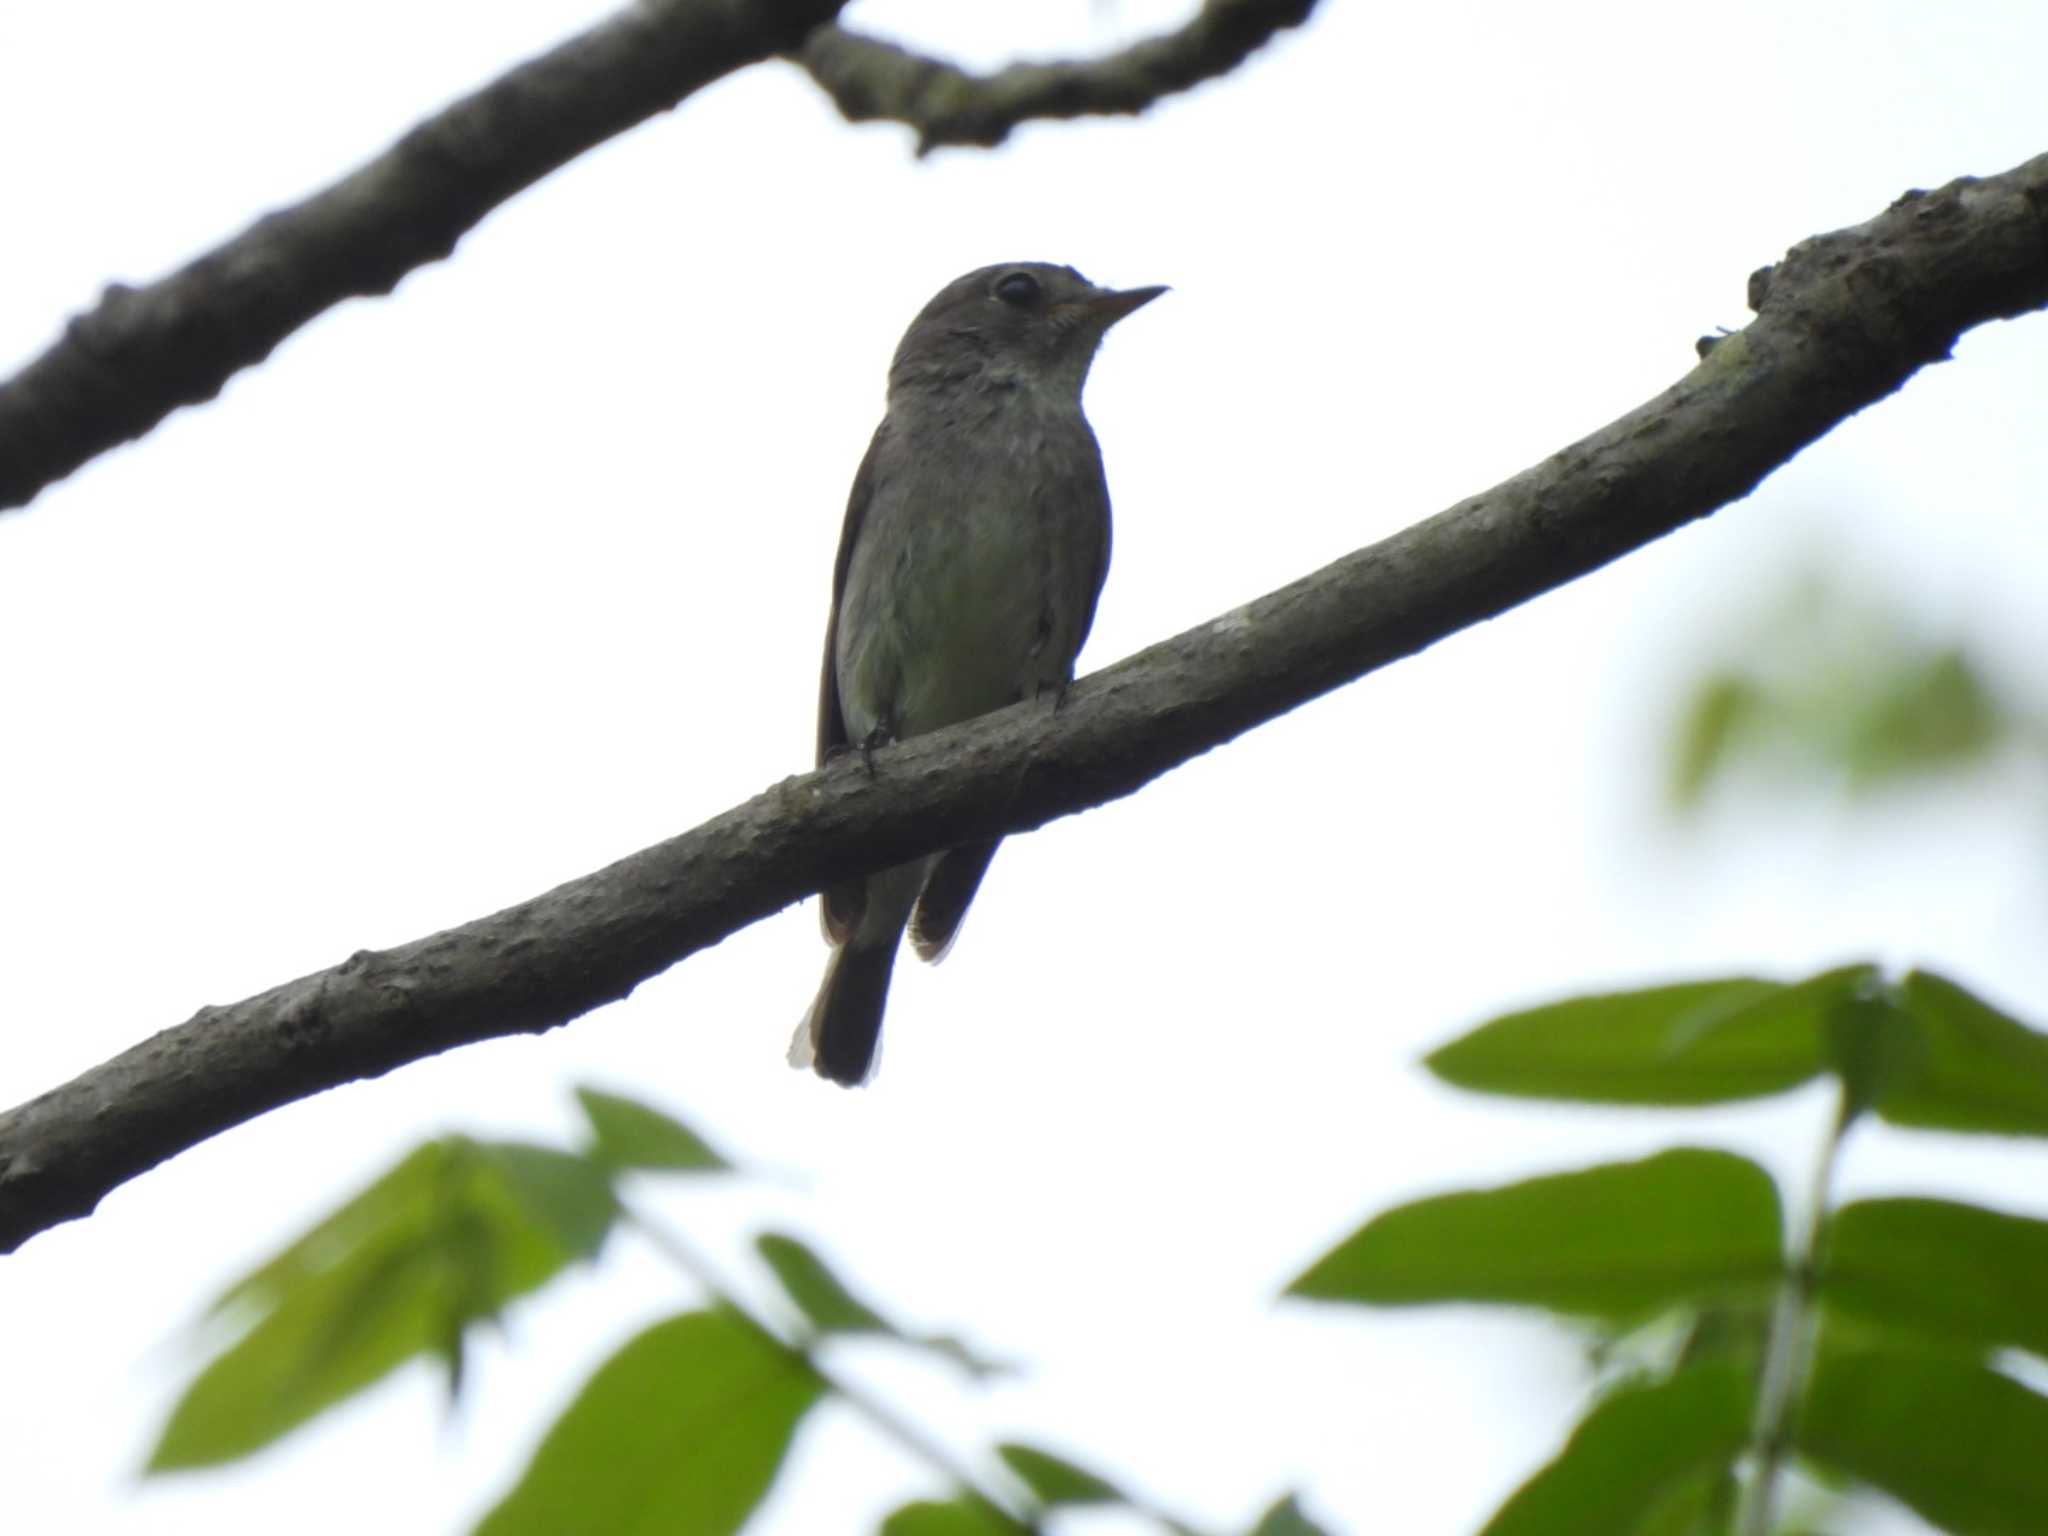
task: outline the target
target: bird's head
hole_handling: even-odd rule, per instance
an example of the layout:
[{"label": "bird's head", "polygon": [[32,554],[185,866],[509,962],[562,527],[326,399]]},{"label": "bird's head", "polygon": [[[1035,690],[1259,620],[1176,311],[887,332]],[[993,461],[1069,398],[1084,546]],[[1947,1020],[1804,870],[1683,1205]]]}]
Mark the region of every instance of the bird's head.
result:
[{"label": "bird's head", "polygon": [[906,388],[943,388],[980,380],[992,385],[1038,389],[1078,397],[1097,347],[1110,326],[1167,290],[1157,286],[1120,290],[1095,286],[1071,267],[1046,263],[1018,262],[984,267],[954,280],[930,300],[906,332],[891,368],[891,392]]}]

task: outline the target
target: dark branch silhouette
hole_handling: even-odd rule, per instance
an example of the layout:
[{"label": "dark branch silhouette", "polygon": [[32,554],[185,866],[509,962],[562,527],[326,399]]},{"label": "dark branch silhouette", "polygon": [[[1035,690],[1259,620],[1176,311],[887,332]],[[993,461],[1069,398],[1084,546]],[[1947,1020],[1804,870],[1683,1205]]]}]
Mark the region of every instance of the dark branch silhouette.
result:
[{"label": "dark branch silhouette", "polygon": [[489,212],[564,164],[738,68],[776,56],[799,56],[851,117],[892,116],[919,125],[923,143],[995,143],[1024,117],[1139,111],[1157,97],[1231,70],[1277,30],[1305,19],[1315,0],[1212,0],[1185,28],[1096,62],[1015,67],[983,80],[828,25],[846,0],[640,0],[420,123],[377,158],[301,203],[271,214],[174,273],[141,287],[110,284],[96,307],[72,320],[49,349],[0,386],[0,511],[20,506],[103,451],[146,434],[178,407],[212,399],[235,373],[260,361],[293,332],[345,299],[388,294],[409,271],[444,258]]},{"label": "dark branch silhouette", "polygon": [[945,846],[1027,829],[1133,792],[1161,773],[1321,694],[1592,570],[1744,495],[1808,444],[1947,353],[1967,328],[2048,306],[2048,154],[2003,175],[1909,195],[1869,223],[1804,242],[1750,284],[1758,319],[1708,347],[1700,364],[1657,398],[1493,489],[1078,683],[1057,712],[1037,701],[877,752],[872,777],[857,758],[783,782],[687,833],[489,917],[283,985],[234,1005],[208,1009],[0,1118],[0,1251],[93,1208],[112,1187],[207,1137],[294,1099],[483,1038],[549,1029],[627,993],[681,959],[830,883]]},{"label": "dark branch silhouette", "polygon": [[212,399],[236,372],[260,361],[291,333],[345,298],[386,294],[411,270],[450,255],[459,239],[497,206],[578,155],[678,102],[731,71],[797,46],[814,27],[834,17],[846,0],[648,0],[633,4],[420,123],[378,157],[300,204],[271,214],[180,270],[140,288],[111,284],[95,308],[73,319],[53,346],[0,388],[0,510],[21,505],[101,452],[146,433],[176,408]]},{"label": "dark branch silhouette", "polygon": [[851,121],[888,120],[915,128],[920,156],[942,145],[996,146],[1026,120],[1139,114],[1164,97],[1230,72],[1284,29],[1303,24],[1317,0],[1210,0],[1179,30],[1143,41],[1102,59],[1014,64],[991,75],[973,75],[950,64],[834,25],[814,32],[795,56]]}]

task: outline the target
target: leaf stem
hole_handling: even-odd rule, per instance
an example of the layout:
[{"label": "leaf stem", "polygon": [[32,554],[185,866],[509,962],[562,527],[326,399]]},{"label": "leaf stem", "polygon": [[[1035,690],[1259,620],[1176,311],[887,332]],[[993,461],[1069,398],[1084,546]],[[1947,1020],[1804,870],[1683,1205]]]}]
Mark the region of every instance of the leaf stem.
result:
[{"label": "leaf stem", "polygon": [[1816,1256],[1830,1204],[1832,1182],[1841,1146],[1861,1107],[1845,1083],[1814,1169],[1803,1227],[1797,1235],[1776,1299],[1761,1370],[1758,1402],[1750,1440],[1756,1463],[1743,1494],[1741,1515],[1735,1526],[1738,1536],[1770,1536],[1775,1518],[1777,1489],[1789,1446],[1791,1409],[1810,1365]]},{"label": "leaf stem", "polygon": [[806,1324],[790,1331],[790,1336],[759,1318],[722,1279],[714,1265],[679,1235],[622,1204],[623,1219],[715,1300],[739,1316],[780,1347],[801,1358],[835,1396],[917,1460],[921,1461],[1006,1525],[1033,1536],[1041,1529],[1035,1497],[1016,1498],[995,1493],[933,1436],[864,1389],[827,1368],[819,1358],[818,1337]]}]

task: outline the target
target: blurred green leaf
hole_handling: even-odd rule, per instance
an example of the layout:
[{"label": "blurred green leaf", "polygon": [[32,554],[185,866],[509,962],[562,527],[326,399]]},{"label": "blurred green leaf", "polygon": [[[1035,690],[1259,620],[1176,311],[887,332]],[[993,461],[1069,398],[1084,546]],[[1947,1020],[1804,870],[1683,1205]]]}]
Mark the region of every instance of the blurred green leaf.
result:
[{"label": "blurred green leaf", "polygon": [[722,1309],[689,1313],[655,1324],[632,1339],[598,1369],[544,1438],[519,1482],[476,1528],[476,1536],[559,1536],[580,1532],[619,1536],[724,1536],[739,1531],[771,1488],[799,1423],[824,1392],[824,1384],[803,1359],[733,1312]]},{"label": "blurred green leaf", "polygon": [[787,1293],[813,1326],[823,1333],[869,1333],[893,1335],[899,1331],[849,1291],[819,1255],[800,1240],[784,1234],[770,1233],[759,1236],[755,1245]]},{"label": "blurred green leaf", "polygon": [[1490,1093],[1612,1103],[1696,1105],[1762,1096],[1800,1086],[1826,1069],[1826,1016],[1876,976],[1874,967],[1858,965],[1833,970],[1792,985],[1746,978],[1680,984],[1577,998],[1496,1018],[1433,1052],[1425,1063],[1439,1077],[1460,1087]]},{"label": "blurred green leaf", "polygon": [[1696,808],[1709,784],[1738,749],[1745,734],[1753,729],[1760,713],[1761,693],[1754,679],[1734,671],[1714,671],[1697,681],[1675,732],[1669,780],[1669,795],[1679,810]]},{"label": "blurred green leaf", "polygon": [[1794,1434],[1800,1452],[1893,1495],[1931,1522],[1958,1536],[2041,1536],[2048,1519],[2048,1400],[1998,1372],[1949,1359],[1912,1354],[1822,1348]]},{"label": "blurred green leaf", "polygon": [[1858,701],[1845,737],[1843,757],[1854,784],[1871,788],[1889,780],[1965,766],[1986,754],[2008,731],[2008,721],[1969,656],[1952,645],[1935,651],[1899,657],[1891,667],[1873,675],[1869,693]]},{"label": "blurred green leaf", "polygon": [[899,1327],[854,1295],[816,1252],[796,1237],[771,1232],[758,1237],[755,1245],[792,1301],[820,1333],[881,1336],[939,1355],[978,1379],[1005,1373],[1010,1367],[980,1354],[953,1336],[916,1333]]},{"label": "blurred green leaf", "polygon": [[1919,1027],[1923,1044],[1915,1071],[1895,1081],[1874,1105],[1878,1114],[1894,1124],[1954,1131],[2048,1136],[2048,1037],[2023,1025],[1955,983],[1923,970],[1907,974],[1898,990],[1904,1007]]},{"label": "blurred green leaf", "polygon": [[1854,996],[1838,1002],[1827,1012],[1825,1033],[1830,1061],[1844,1088],[1843,1110],[1851,1120],[1856,1117],[1923,1071],[1927,1054],[1926,1039],[1917,1021],[1903,1006],[1898,988],[1879,983],[1874,976]]},{"label": "blurred green leaf", "polygon": [[1824,1301],[1885,1323],[1991,1349],[2014,1346],[2048,1358],[2048,1223],[1943,1200],[1899,1198],[1854,1202],[1834,1214],[1827,1229],[1817,1285]]},{"label": "blurred green leaf", "polygon": [[[1725,1465],[1718,1470],[1687,1477],[1653,1499],[1629,1531],[1629,1536],[1730,1536],[1739,1495],[1739,1486],[1731,1467]],[[1793,1532],[1785,1529],[1780,1536],[1794,1536]]]},{"label": "blurred green leaf", "polygon": [[1310,1519],[1301,1508],[1296,1496],[1290,1493],[1270,1507],[1251,1531],[1250,1536],[1328,1536],[1326,1529]]},{"label": "blurred green leaf", "polygon": [[686,1125],[641,1101],[584,1086],[575,1091],[594,1136],[593,1156],[612,1168],[669,1171],[730,1172],[733,1167]]},{"label": "blurred green leaf", "polygon": [[998,1454],[1016,1476],[1047,1506],[1125,1503],[1125,1496],[1116,1486],[1060,1457],[1027,1445],[1008,1443],[997,1446]]},{"label": "blurred green leaf", "polygon": [[595,1257],[620,1210],[604,1170],[583,1157],[542,1146],[513,1142],[476,1143],[477,1154],[494,1167],[528,1219],[549,1232],[561,1246],[580,1258]]},{"label": "blurred green leaf", "polygon": [[440,1356],[459,1386],[464,1332],[597,1248],[607,1219],[563,1192],[577,1180],[549,1161],[562,1155],[547,1150],[449,1137],[425,1144],[226,1293],[214,1311],[221,1322],[242,1330],[198,1375],[173,1410],[147,1465],[150,1472],[217,1464],[257,1450],[418,1356]]},{"label": "blurred green leaf", "polygon": [[1771,1178],[1753,1162],[1726,1152],[1680,1148],[1637,1161],[1533,1179],[1495,1189],[1449,1194],[1398,1207],[1375,1218],[1293,1281],[1288,1294],[1378,1305],[1482,1301],[1542,1306],[1562,1313],[1629,1319],[1675,1303],[1715,1301],[1774,1285],[1782,1269],[1780,1203]]},{"label": "blurred green leaf", "polygon": [[1684,1370],[1665,1382],[1615,1394],[1602,1401],[1577,1428],[1559,1455],[1524,1484],[1485,1527],[1482,1536],[1624,1536],[1647,1531],[1686,1531],[1688,1526],[1671,1523],[1679,1513],[1707,1511],[1718,1485],[1747,1441],[1755,1391],[1751,1373],[1727,1363]]},{"label": "blurred green leaf", "polygon": [[1773,608],[1727,656],[1705,669],[1690,690],[1670,740],[1668,785],[1671,803],[1680,813],[1698,810],[1712,784],[1742,764],[1775,769],[1780,777],[1831,780],[1856,791],[1873,791],[1902,781],[1971,767],[2016,734],[2016,721],[1960,644],[1932,640],[1904,619],[1905,607],[1888,594],[1852,592],[1829,576],[1807,576],[1788,583]]},{"label": "blurred green leaf", "polygon": [[1699,1308],[1688,1317],[1688,1326],[1676,1363],[1683,1367],[1712,1361],[1737,1363],[1752,1369],[1762,1357],[1767,1345],[1773,1297],[1759,1297],[1757,1304],[1747,1307],[1711,1306]]},{"label": "blurred green leaf", "polygon": [[880,1527],[880,1536],[1018,1536],[1019,1532],[1029,1536],[1029,1528],[1007,1517],[981,1501],[964,1497],[946,1502],[922,1501],[903,1506],[891,1514]]}]

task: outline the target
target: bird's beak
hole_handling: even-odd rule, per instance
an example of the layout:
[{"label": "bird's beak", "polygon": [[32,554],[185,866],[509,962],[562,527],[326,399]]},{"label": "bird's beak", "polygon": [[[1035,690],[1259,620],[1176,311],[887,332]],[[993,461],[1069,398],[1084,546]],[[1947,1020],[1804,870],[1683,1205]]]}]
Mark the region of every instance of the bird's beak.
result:
[{"label": "bird's beak", "polygon": [[1105,329],[1169,290],[1165,285],[1159,285],[1123,290],[1102,290],[1082,301],[1080,306]]}]

